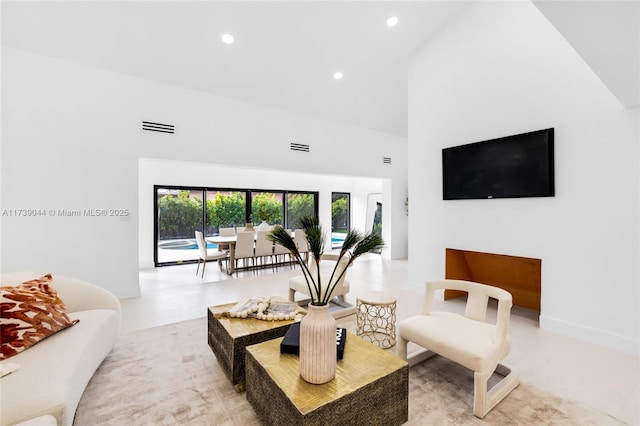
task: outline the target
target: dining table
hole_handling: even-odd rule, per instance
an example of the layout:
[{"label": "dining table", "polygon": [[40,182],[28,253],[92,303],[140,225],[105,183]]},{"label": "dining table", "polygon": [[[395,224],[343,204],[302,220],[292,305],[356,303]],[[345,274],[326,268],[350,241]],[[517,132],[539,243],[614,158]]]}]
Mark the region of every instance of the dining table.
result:
[{"label": "dining table", "polygon": [[237,236],[233,235],[234,236],[215,236],[205,238],[209,242],[217,244],[219,250],[222,251],[222,247],[229,247],[229,265],[227,269],[227,274],[232,275],[235,270],[235,248],[237,240]]}]

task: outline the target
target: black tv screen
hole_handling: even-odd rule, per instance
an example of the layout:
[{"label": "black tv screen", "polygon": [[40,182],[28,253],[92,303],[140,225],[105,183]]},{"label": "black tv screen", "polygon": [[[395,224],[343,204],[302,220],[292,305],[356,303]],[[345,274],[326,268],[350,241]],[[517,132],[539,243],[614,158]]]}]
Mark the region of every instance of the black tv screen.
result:
[{"label": "black tv screen", "polygon": [[546,197],[555,195],[554,173],[554,129],[550,128],[531,132],[442,149],[443,183],[443,200],[534,197]]}]

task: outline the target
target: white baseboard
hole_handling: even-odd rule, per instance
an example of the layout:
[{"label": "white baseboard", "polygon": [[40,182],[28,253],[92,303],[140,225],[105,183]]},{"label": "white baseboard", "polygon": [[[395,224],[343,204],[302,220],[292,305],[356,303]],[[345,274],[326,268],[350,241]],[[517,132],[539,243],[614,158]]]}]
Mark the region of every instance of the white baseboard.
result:
[{"label": "white baseboard", "polygon": [[640,356],[640,340],[635,339],[572,323],[540,314],[539,323],[541,329],[553,332],[605,347],[635,356]]}]

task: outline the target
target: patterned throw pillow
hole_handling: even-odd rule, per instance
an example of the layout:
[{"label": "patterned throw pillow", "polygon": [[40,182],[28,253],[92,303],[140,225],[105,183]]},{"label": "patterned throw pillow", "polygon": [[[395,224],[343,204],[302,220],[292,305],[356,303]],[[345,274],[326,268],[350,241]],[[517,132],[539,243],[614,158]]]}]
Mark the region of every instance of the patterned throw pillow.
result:
[{"label": "patterned throw pillow", "polygon": [[50,273],[42,277],[14,286],[6,286],[0,287],[0,337],[1,347],[0,360],[4,360],[17,354],[56,332],[75,324],[80,320],[71,320],[66,313],[66,307],[50,284],[53,278]]}]

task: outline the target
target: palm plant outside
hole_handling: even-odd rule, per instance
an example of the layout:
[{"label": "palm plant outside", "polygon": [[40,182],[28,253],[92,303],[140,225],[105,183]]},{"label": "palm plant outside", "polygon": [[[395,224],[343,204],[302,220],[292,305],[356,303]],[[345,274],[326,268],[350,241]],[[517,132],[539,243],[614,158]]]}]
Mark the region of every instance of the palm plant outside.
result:
[{"label": "palm plant outside", "polygon": [[[301,266],[313,305],[319,306],[328,304],[335,287],[355,260],[362,255],[380,249],[385,245],[381,235],[370,233],[364,235],[356,230],[350,229],[345,238],[336,263],[327,284],[327,291],[323,292],[323,285],[320,272],[320,264],[326,239],[326,235],[316,216],[305,216],[300,219],[301,230],[304,230],[311,254],[317,265],[315,278],[300,253],[293,239],[284,228],[277,226],[270,232],[267,238],[274,243],[282,245],[291,252],[297,263]],[[344,256],[348,257],[348,263],[335,280],[333,280],[340,262]]]}]

